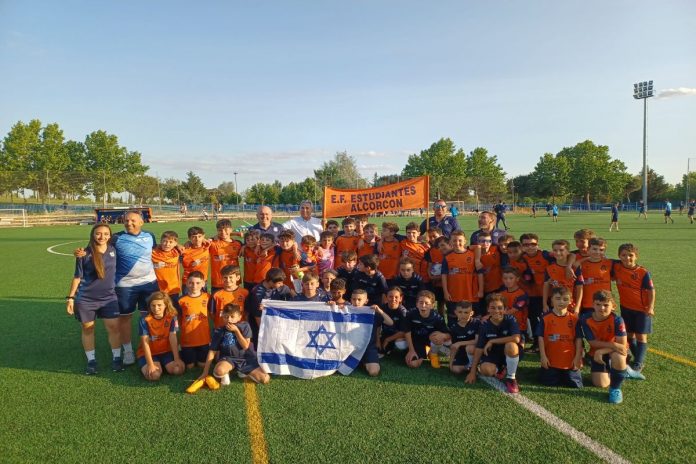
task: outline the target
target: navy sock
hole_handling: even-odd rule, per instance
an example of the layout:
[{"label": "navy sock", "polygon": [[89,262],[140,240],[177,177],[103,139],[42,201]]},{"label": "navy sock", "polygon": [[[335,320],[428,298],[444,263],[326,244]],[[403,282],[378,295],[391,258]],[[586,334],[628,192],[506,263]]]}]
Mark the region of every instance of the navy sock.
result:
[{"label": "navy sock", "polygon": [[634,359],[637,357],[637,352],[638,348],[637,339],[635,338],[630,338],[629,341],[629,348],[632,355]]},{"label": "navy sock", "polygon": [[641,366],[645,364],[644,363],[647,351],[647,343],[645,342],[637,342],[637,346],[634,355],[635,362]]},{"label": "navy sock", "polygon": [[610,388],[616,389],[620,388],[626,376],[627,369],[621,370],[617,370],[613,368],[610,368]]}]

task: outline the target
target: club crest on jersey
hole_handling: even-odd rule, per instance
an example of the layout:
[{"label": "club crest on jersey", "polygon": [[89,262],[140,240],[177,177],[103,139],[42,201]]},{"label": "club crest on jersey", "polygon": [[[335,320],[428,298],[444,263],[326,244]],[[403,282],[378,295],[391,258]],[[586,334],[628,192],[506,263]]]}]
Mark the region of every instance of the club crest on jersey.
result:
[{"label": "club crest on jersey", "polygon": [[115,257],[115,255],[114,251],[110,251],[112,252],[109,252],[109,256],[111,257]]}]

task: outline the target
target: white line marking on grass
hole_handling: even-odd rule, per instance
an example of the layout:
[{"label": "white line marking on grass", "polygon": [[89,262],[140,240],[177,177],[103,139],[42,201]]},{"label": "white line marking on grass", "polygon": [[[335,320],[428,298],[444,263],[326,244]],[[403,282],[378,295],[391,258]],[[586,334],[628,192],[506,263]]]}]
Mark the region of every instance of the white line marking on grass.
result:
[{"label": "white line marking on grass", "polygon": [[568,436],[580,445],[584,447],[608,463],[613,464],[630,464],[630,461],[611,450],[575,428],[532,400],[520,394],[508,394],[505,385],[500,381],[494,378],[486,377],[478,377],[492,387],[502,392],[526,409],[560,432]]},{"label": "white line marking on grass", "polygon": [[81,242],[84,242],[84,240],[75,240],[77,241],[72,241],[58,244],[51,246],[46,249],[47,252],[58,255],[69,256],[73,256],[73,254],[71,253],[65,253],[54,251],[54,248],[69,244]]}]

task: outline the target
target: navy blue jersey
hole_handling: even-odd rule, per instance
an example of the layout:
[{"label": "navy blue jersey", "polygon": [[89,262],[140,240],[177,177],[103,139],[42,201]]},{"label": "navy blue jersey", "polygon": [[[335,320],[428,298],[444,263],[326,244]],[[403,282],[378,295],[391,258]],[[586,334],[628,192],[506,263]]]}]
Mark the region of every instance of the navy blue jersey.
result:
[{"label": "navy blue jersey", "polygon": [[374,275],[370,276],[365,273],[357,271],[355,274],[352,281],[352,290],[359,289],[363,289],[367,292],[368,300],[368,305],[378,305],[382,303],[382,296],[388,291],[386,279],[380,271],[376,271]]},{"label": "navy blue jersey", "polygon": [[[498,228],[494,228],[494,229],[490,231],[492,242],[494,245],[498,243],[499,239],[506,235],[506,231]],[[469,243],[474,244],[478,244],[478,236],[481,232],[481,229],[472,232]]]},{"label": "navy blue jersey", "polygon": [[427,318],[423,318],[417,309],[415,309],[408,312],[404,320],[403,331],[412,333],[411,334],[414,344],[428,342],[429,337],[432,333],[437,331],[445,333],[449,333],[447,327],[443,319],[436,311],[432,310]]},{"label": "navy blue jersey", "polygon": [[[224,326],[214,330],[210,346],[210,350],[219,352],[219,357],[229,357],[242,361],[246,355],[252,355],[254,352],[252,344],[248,349],[244,350],[240,347],[236,333],[230,331]],[[249,341],[252,336],[252,331],[248,323],[243,321],[236,324],[243,336]]]},{"label": "navy blue jersey", "polygon": [[403,303],[406,308],[415,308],[417,296],[418,292],[424,289],[424,285],[421,276],[414,273],[410,279],[406,279],[399,275],[392,280],[392,286],[398,286],[403,292]]},{"label": "navy blue jersey", "polygon": [[382,326],[382,337],[385,338],[403,330],[404,321],[406,317],[408,312],[406,308],[402,305],[395,309],[390,309],[385,303],[384,305],[380,305],[381,309],[393,320],[394,324],[391,326],[384,324]]},{"label": "navy blue jersey", "polygon": [[255,317],[260,317],[261,313],[259,309],[262,300],[266,299],[286,301],[290,301],[292,297],[290,289],[285,284],[279,288],[275,288],[267,289],[262,283],[254,286],[245,301],[245,305],[247,313]]},{"label": "navy blue jersey", "polygon": [[317,291],[316,295],[310,298],[306,296],[302,293],[296,295],[291,301],[302,301],[321,302],[325,302],[329,301],[329,295],[322,288],[322,291]]},{"label": "navy blue jersey", "polygon": [[274,236],[276,241],[279,234],[285,230],[282,225],[276,222],[271,222],[268,228],[264,230],[259,223],[254,224],[256,225],[251,226],[249,230],[257,230],[261,233],[270,233]]},{"label": "navy blue jersey", "polygon": [[346,289],[345,298],[350,299],[353,287],[353,280],[358,271],[357,272],[357,268],[353,268],[353,270],[349,271],[342,267],[336,269],[339,278],[343,278],[346,282]]},{"label": "navy blue jersey", "polygon": [[494,339],[508,337],[514,335],[519,335],[520,333],[519,327],[515,318],[511,315],[504,315],[504,317],[500,324],[496,325],[489,319],[482,323],[479,332],[479,337],[476,346],[478,348],[484,348],[488,341]]},{"label": "navy blue jersey", "polygon": [[[457,230],[461,230],[460,226],[458,223],[457,219],[451,216],[445,216],[440,222],[433,216],[428,219],[428,228],[433,228],[437,227],[441,229],[444,236],[449,238],[452,232]],[[420,226],[420,230],[421,234],[425,234],[426,230],[426,221],[424,220]]]},{"label": "navy blue jersey", "polygon": [[381,313],[375,312],[374,315],[374,320],[370,339],[368,345],[368,351],[372,347],[376,346],[376,341],[379,335],[380,330],[383,325],[384,319]]},{"label": "navy blue jersey", "polygon": [[463,327],[455,321],[454,323],[449,326],[449,332],[451,335],[451,342],[454,343],[474,340],[479,333],[481,324],[480,318],[473,318]]},{"label": "navy blue jersey", "polygon": [[93,255],[91,248],[85,248],[86,255],[80,258],[76,258],[74,277],[81,279],[77,292],[76,299],[80,301],[101,302],[106,303],[117,299],[115,291],[115,278],[117,263],[116,251],[113,246],[108,245],[102,257],[104,268],[104,279],[99,279],[94,266]]}]

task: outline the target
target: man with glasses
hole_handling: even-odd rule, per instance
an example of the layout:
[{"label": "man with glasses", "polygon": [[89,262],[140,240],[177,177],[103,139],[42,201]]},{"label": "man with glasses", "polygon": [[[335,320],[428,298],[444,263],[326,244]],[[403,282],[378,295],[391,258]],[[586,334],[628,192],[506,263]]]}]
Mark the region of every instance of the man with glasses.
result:
[{"label": "man with glasses", "polygon": [[430,217],[427,223],[427,225],[425,219],[420,226],[420,230],[421,234],[425,234],[427,229],[437,227],[441,229],[445,237],[449,238],[452,232],[456,230],[461,230],[460,226],[456,218],[447,215],[447,203],[443,200],[438,200],[433,204],[434,212],[434,216]]},{"label": "man with glasses", "polygon": [[495,228],[495,215],[489,211],[484,211],[479,214],[478,221],[479,230],[473,232],[470,238],[470,243],[474,244],[478,244],[478,237],[479,233],[484,232],[490,233],[493,245],[497,245],[499,239],[506,235],[506,231]]}]

